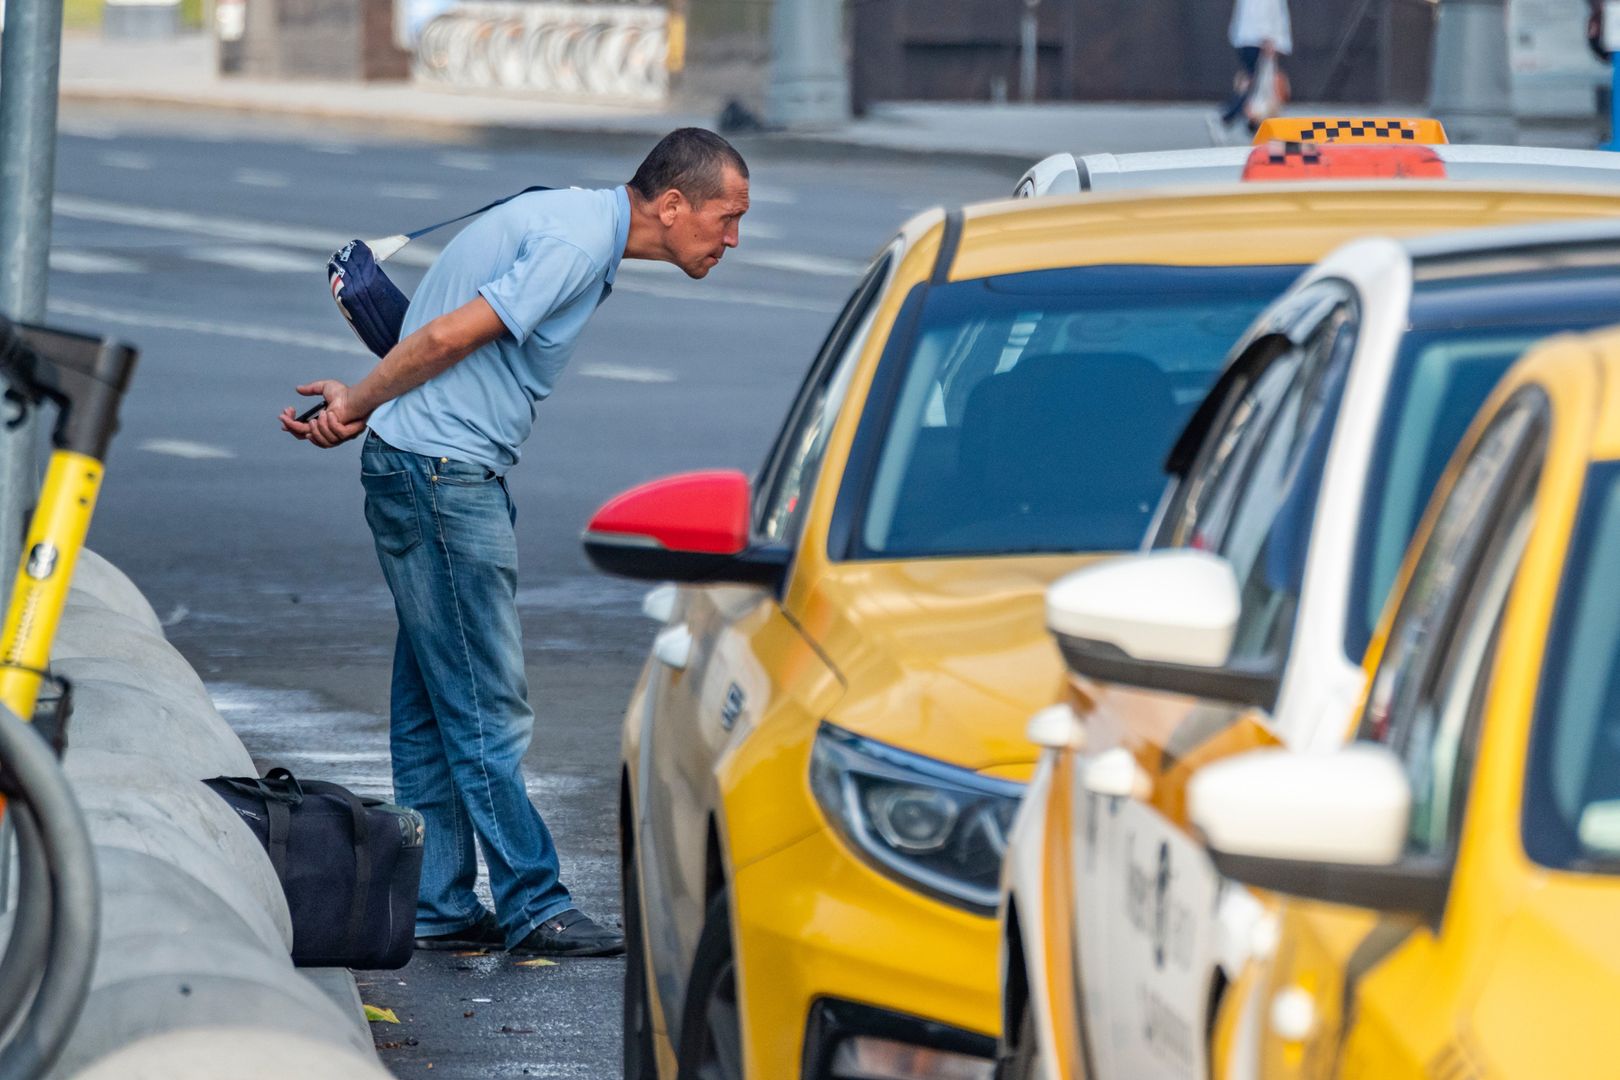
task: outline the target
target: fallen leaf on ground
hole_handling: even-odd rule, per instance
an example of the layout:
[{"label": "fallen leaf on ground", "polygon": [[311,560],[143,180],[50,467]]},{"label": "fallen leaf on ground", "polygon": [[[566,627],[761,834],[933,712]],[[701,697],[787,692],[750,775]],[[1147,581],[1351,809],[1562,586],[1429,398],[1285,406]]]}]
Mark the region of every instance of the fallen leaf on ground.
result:
[{"label": "fallen leaf on ground", "polygon": [[513,966],[530,968],[539,967],[556,966],[556,962],[545,958],[535,958],[530,960],[518,961]]},{"label": "fallen leaf on ground", "polygon": [[366,1019],[371,1022],[384,1022],[394,1024],[400,1023],[394,1011],[370,1005],[363,1005]]}]

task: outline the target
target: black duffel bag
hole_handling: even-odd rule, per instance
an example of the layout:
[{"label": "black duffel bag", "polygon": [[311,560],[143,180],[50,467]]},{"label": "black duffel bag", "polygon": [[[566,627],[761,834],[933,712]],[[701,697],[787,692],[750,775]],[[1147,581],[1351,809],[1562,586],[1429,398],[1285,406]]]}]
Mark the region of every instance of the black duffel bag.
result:
[{"label": "black duffel bag", "polygon": [[275,768],[262,777],[216,778],[204,782],[232,806],[266,848],[289,905],[293,930],[292,959],[297,966],[396,969],[408,963],[413,953],[415,912],[423,852],[424,821],[417,811],[358,796],[336,783],[297,780],[285,768]]}]

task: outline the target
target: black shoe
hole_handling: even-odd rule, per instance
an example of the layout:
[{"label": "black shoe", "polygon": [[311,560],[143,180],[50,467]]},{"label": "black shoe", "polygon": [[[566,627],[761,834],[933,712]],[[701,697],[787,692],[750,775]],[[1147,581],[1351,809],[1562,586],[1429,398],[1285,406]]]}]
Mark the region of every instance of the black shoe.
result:
[{"label": "black shoe", "polygon": [[621,931],[600,926],[578,909],[570,908],[539,925],[509,951],[513,954],[572,957],[621,955],[625,950],[625,939]]},{"label": "black shoe", "polygon": [[499,923],[494,915],[486,910],[474,924],[461,930],[435,935],[415,937],[415,949],[426,950],[475,949],[497,949],[504,946],[505,939]]}]

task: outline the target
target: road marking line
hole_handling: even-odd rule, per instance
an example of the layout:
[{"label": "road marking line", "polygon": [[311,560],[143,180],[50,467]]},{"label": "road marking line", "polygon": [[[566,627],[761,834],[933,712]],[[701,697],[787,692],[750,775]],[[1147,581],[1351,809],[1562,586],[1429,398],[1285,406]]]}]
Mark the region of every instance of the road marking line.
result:
[{"label": "road marking line", "polygon": [[160,454],[194,460],[211,460],[236,458],[236,453],[225,448],[187,440],[163,438],[165,439],[149,439],[138,444],[137,449]]},{"label": "road marking line", "polygon": [[[304,249],[327,255],[354,237],[322,229],[137,206],[72,195],[56,195],[53,204],[55,212],[65,217],[158,230],[174,231],[257,244]],[[862,262],[826,256],[740,249],[727,253],[726,261],[814,276],[849,278],[865,268]],[[391,264],[427,268],[441,250],[417,242],[390,257]],[[627,259],[622,268],[633,273],[646,272],[680,273],[673,267]],[[781,296],[757,301],[766,305],[796,307],[818,311],[828,309],[819,303],[806,308],[802,301],[780,302]]]},{"label": "road marking line", "polygon": [[834,313],[840,310],[841,303],[808,301],[801,297],[757,291],[742,292],[715,286],[677,285],[642,281],[624,282],[622,278],[616,290],[678,300],[688,303],[739,304],[787,309],[818,313]]},{"label": "road marking line", "polygon": [[788,252],[758,251],[746,252],[739,248],[727,254],[726,259],[761,268],[816,276],[839,277],[849,277],[857,275],[864,269],[865,264],[846,259]]},{"label": "road marking line", "polygon": [[241,185],[269,188],[284,188],[290,186],[290,179],[282,174],[271,172],[249,169],[240,169],[233,175],[233,181]]},{"label": "road marking line", "polygon": [[583,376],[618,381],[662,384],[675,382],[674,373],[658,369],[612,364],[594,363],[583,365],[579,370],[579,374]]},{"label": "road marking line", "polygon": [[[304,249],[328,255],[354,236],[329,230],[292,225],[244,220],[239,218],[143,207],[72,195],[56,195],[53,201],[54,212],[65,217],[164,231],[175,231],[208,237]],[[431,264],[439,249],[417,242],[392,257],[390,263],[426,268]]]},{"label": "road marking line", "polygon": [[493,159],[485,155],[461,153],[445,153],[438,156],[438,163],[445,167],[470,171],[492,171],[495,166]]},{"label": "road marking line", "polygon": [[134,260],[91,252],[68,249],[52,249],[49,253],[49,267],[52,271],[80,274],[115,274],[141,272],[142,266]]},{"label": "road marking line", "polygon": [[191,259],[224,267],[263,273],[313,273],[322,267],[319,262],[306,255],[297,255],[282,249],[234,246],[227,249],[194,249],[186,252],[186,256]]},{"label": "road marking line", "polygon": [[87,124],[70,121],[59,123],[58,128],[59,134],[99,141],[112,141],[123,137],[123,133],[117,128],[98,124]]},{"label": "road marking line", "polygon": [[392,183],[380,185],[377,189],[377,194],[383,197],[412,200],[429,201],[436,200],[442,197],[442,191],[438,187],[422,184],[403,184]]},{"label": "road marking line", "polygon": [[320,153],[341,156],[351,156],[358,153],[358,149],[355,145],[340,143],[313,143],[308,146],[309,151]]},{"label": "road marking line", "polygon": [[142,327],[212,335],[271,344],[293,346],[350,355],[372,356],[370,352],[356,340],[301,332],[272,327],[220,323],[202,320],[112,309],[65,300],[50,299],[47,310],[58,315]]},{"label": "road marking line", "polygon": [[100,160],[102,164],[108,167],[137,171],[148,171],[153,167],[151,159],[145,155],[121,151],[111,151],[101,155]]}]

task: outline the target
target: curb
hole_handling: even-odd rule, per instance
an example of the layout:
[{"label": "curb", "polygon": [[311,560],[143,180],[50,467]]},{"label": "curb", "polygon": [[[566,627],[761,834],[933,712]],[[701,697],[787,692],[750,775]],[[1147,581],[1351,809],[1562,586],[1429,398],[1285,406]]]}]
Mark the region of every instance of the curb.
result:
[{"label": "curb", "polygon": [[288,955],[293,932],[284,894],[261,845],[235,811],[198,781],[218,775],[255,775],[251,757],[213,705],[199,676],[165,638],[151,606],[129,579],[103,558],[86,551],[79,561],[50,666],[75,684],[75,710],[63,765],[91,832],[102,895],[101,944],[83,1014],[50,1078],[81,1076],[102,1080],[217,1078],[227,1070],[234,1080],[281,1080],[293,1070],[305,1080],[383,1080],[387,1075],[379,1063],[352,974],[345,969],[297,970]]},{"label": "curb", "polygon": [[[456,120],[418,114],[390,114],[366,110],[286,104],[270,101],[217,100],[184,94],[62,86],[58,99],[65,105],[160,108],[364,126],[365,130],[414,140],[471,143],[496,147],[532,145],[536,138],[583,141],[599,148],[606,139],[643,151],[650,141],[683,124],[714,125],[710,116],[672,114],[641,126],[633,123],[617,124],[586,119],[575,122],[516,124],[496,121]],[[977,150],[964,146],[941,149],[890,146],[823,133],[759,131],[726,135],[738,147],[759,147],[784,157],[812,160],[834,148],[847,157],[866,160],[903,159],[1013,170],[1008,187],[1041,155],[1025,155],[1002,150]]]}]

